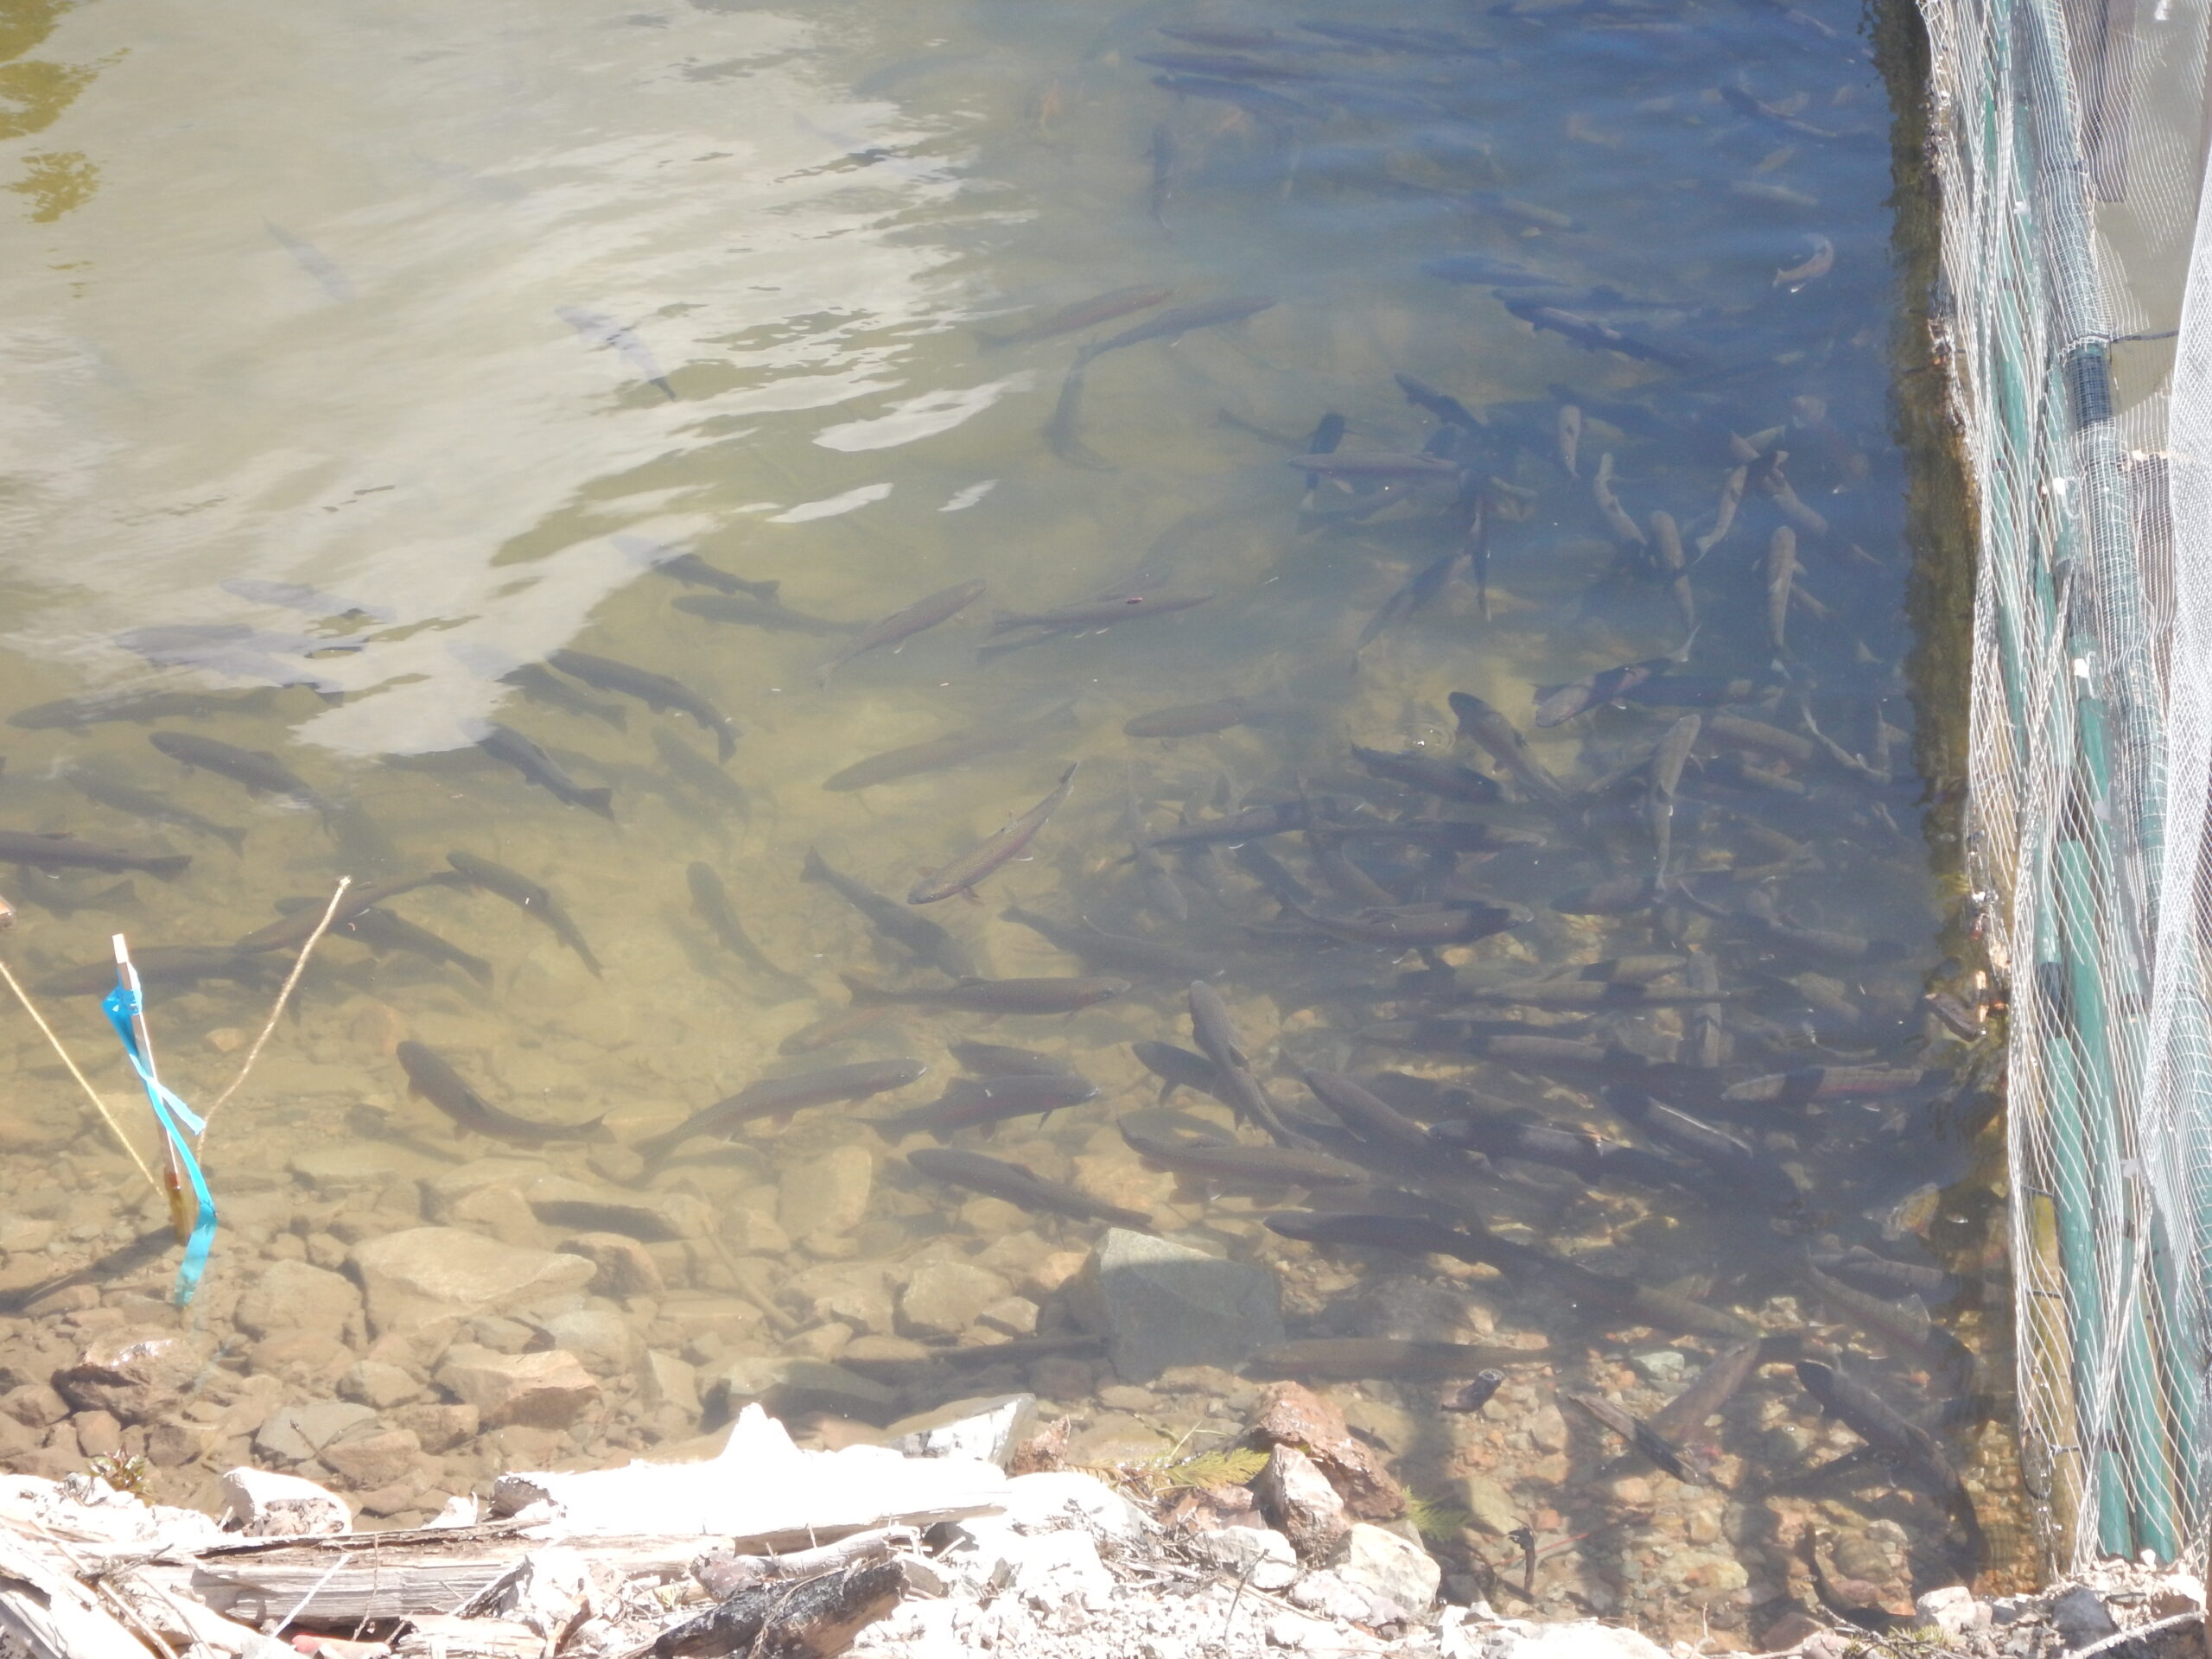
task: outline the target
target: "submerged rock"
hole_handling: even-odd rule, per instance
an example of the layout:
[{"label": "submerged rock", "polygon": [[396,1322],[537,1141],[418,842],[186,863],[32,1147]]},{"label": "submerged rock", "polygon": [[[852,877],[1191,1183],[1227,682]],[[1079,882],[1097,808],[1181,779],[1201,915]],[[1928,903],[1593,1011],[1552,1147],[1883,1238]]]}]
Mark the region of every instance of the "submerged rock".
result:
[{"label": "submerged rock", "polygon": [[787,1286],[788,1294],[803,1302],[815,1321],[843,1323],[858,1332],[888,1337],[895,1322],[895,1304],[885,1269],[876,1262],[824,1263],[793,1274]]},{"label": "submerged rock", "polygon": [[199,1340],[175,1331],[140,1329],[111,1332],[95,1337],[80,1352],[75,1362],[54,1375],[54,1386],[68,1402],[81,1410],[109,1412],[124,1423],[135,1423],[151,1418],[193,1383],[207,1363],[207,1350]]},{"label": "submerged rock", "polygon": [[319,1335],[342,1340],[360,1320],[363,1298],[353,1282],[341,1275],[300,1261],[273,1262],[239,1300],[234,1315],[237,1324],[251,1336],[264,1338],[284,1334]]},{"label": "submerged rock", "polygon": [[816,1410],[881,1423],[895,1414],[899,1397],[891,1389],[829,1362],[807,1357],[786,1356],[746,1358],[731,1362],[710,1380],[705,1391],[709,1412],[718,1420],[736,1416],[747,1404],[757,1403],[772,1415],[781,1419]]},{"label": "submerged rock", "polygon": [[486,1429],[514,1425],[550,1429],[565,1428],[600,1397],[600,1383],[574,1355],[560,1349],[509,1356],[472,1344],[454,1344],[436,1376],[441,1385],[475,1408]]},{"label": "submerged rock", "polygon": [[355,1490],[370,1491],[401,1484],[423,1463],[421,1442],[412,1432],[396,1428],[376,1428],[365,1433],[342,1436],[321,1447],[319,1459]]},{"label": "submerged rock", "polygon": [[121,1425],[115,1416],[106,1411],[91,1410],[75,1414],[72,1424],[79,1450],[87,1458],[116,1457],[122,1452]]},{"label": "submerged rock", "polygon": [[1476,1529],[1494,1537],[1504,1538],[1523,1524],[1520,1507],[1505,1488],[1488,1475],[1471,1472],[1461,1481],[1461,1495]]},{"label": "submerged rock", "polygon": [[588,1232],[565,1238],[559,1246],[559,1252],[584,1258],[593,1263],[596,1273],[587,1288],[594,1294],[625,1300],[634,1298],[659,1299],[667,1292],[664,1278],[652,1255],[638,1239],[622,1233]]},{"label": "submerged rock", "polygon": [[557,1349],[573,1354],[589,1371],[604,1379],[634,1373],[644,1356],[644,1344],[631,1319],[609,1310],[588,1308],[556,1315],[544,1323],[544,1332]]},{"label": "submerged rock", "polygon": [[912,1333],[954,1337],[978,1322],[985,1310],[1007,1296],[1011,1287],[998,1274],[965,1262],[938,1260],[918,1265],[899,1295],[899,1312],[901,1321]]},{"label": "submerged rock", "polygon": [[1012,1294],[982,1309],[978,1316],[978,1323],[1007,1335],[1020,1337],[1035,1334],[1039,1325],[1040,1312],[1037,1303],[1025,1297]]},{"label": "submerged rock", "polygon": [[43,1442],[38,1431],[10,1416],[0,1413],[0,1461],[14,1472],[35,1472],[33,1459]]},{"label": "submerged rock", "polygon": [[422,1226],[370,1240],[355,1248],[353,1257],[365,1293],[367,1318],[372,1332],[378,1336],[493,1310],[514,1311],[576,1294],[592,1282],[599,1270],[589,1259],[510,1245],[460,1229]]},{"label": "submerged rock", "polygon": [[702,1404],[696,1368],[677,1356],[658,1351],[649,1351],[645,1356],[639,1373],[642,1394],[648,1406],[672,1410],[688,1421],[696,1420],[701,1414]]},{"label": "submerged rock", "polygon": [[849,1144],[795,1166],[785,1173],[779,1193],[777,1221],[791,1237],[803,1241],[817,1235],[835,1237],[850,1232],[865,1217],[874,1187],[874,1158],[864,1147]]},{"label": "submerged rock", "polygon": [[475,1437],[482,1427],[476,1407],[465,1403],[447,1404],[418,1404],[402,1407],[388,1414],[389,1421],[414,1433],[425,1451],[434,1453],[444,1452]]},{"label": "submerged rock", "polygon": [[1108,1230],[1067,1291],[1077,1323],[1104,1338],[1109,1359],[1123,1380],[1145,1383],[1171,1367],[1196,1364],[1233,1366],[1284,1338],[1279,1282],[1269,1269],[1232,1262],[1157,1237],[1117,1228]]},{"label": "submerged rock", "polygon": [[379,1409],[404,1403],[419,1397],[424,1390],[411,1373],[400,1366],[365,1358],[350,1368],[340,1380],[339,1388],[346,1398]]},{"label": "submerged rock", "polygon": [[1065,1462],[1081,1467],[1108,1467],[1122,1465],[1154,1463],[1169,1456],[1174,1450],[1173,1438],[1155,1422],[1125,1410],[1093,1411],[1090,1423],[1071,1436],[1065,1448]]},{"label": "submerged rock", "polygon": [[264,1421],[255,1435],[253,1444],[257,1452],[290,1462],[305,1462],[318,1456],[327,1445],[352,1430],[375,1420],[376,1411],[364,1405],[337,1401],[282,1407]]}]

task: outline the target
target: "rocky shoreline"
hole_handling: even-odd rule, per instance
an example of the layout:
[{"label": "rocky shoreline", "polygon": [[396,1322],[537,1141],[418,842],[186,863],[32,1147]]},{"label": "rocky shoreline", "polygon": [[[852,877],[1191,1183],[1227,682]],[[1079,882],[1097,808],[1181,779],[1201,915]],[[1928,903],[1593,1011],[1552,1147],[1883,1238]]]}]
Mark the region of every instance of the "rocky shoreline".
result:
[{"label": "rocky shoreline", "polygon": [[[1913,1578],[1901,1504],[1856,1524],[1851,1505],[1763,1487],[1745,1458],[1711,1456],[1698,1483],[1677,1481],[1562,1412],[1561,1354],[1512,1306],[1493,1319],[1466,1285],[1405,1274],[1362,1279],[1303,1249],[1262,1264],[1118,1227],[1077,1250],[995,1214],[975,1218],[989,1243],[941,1236],[888,1265],[839,1249],[870,1179],[867,1154],[846,1145],[793,1166],[782,1188],[790,1221],[817,1220],[806,1266],[721,1249],[686,1192],[638,1192],[486,1159],[433,1179],[353,1192],[325,1225],[271,1232],[251,1277],[219,1269],[189,1323],[124,1274],[34,1286],[0,1352],[0,1469],[50,1482],[99,1472],[182,1512],[224,1512],[241,1467],[304,1480],[366,1537],[423,1533],[526,1470],[596,1471],[638,1456],[678,1463],[717,1456],[728,1426],[764,1411],[813,1455],[875,1446],[918,1456],[957,1450],[1030,1472],[1097,1473],[1135,1497],[1208,1582],[1227,1572],[1247,1595],[1310,1598],[1277,1610],[1370,1631],[1421,1628],[1433,1605],[1488,1606],[1539,1619],[1585,1614],[1738,1651],[1783,1649],[1821,1627],[1802,1545],[1814,1538],[1867,1617],[1909,1618]],[[1820,1417],[1783,1360],[1747,1357],[1770,1375],[1726,1403],[1725,1431],[1788,1462],[1847,1451],[1856,1437]],[[1675,1395],[1704,1358],[1653,1335],[1584,1385],[1636,1412]],[[1590,1510],[1613,1529],[1592,1544],[1581,1513],[1546,1496],[1580,1465]],[[1306,1310],[1356,1289],[1359,1322],[1319,1336]],[[1368,1592],[1407,1616],[1374,1617]],[[996,1425],[978,1448],[969,1418]]]},{"label": "rocky shoreline", "polygon": [[[117,1462],[103,1475],[0,1476],[0,1659],[280,1659],[287,1653],[334,1659],[947,1659],[982,1650],[1006,1659],[1228,1659],[1268,1653],[1438,1655],[1439,1659],[1685,1659],[1735,1651],[1719,1637],[1663,1647],[1632,1630],[1592,1621],[1550,1624],[1502,1617],[1485,1599],[1456,1596],[1404,1517],[1406,1497],[1326,1400],[1293,1382],[1268,1389],[1237,1444],[1242,1458],[1204,1455],[1090,1471],[1065,1467],[1068,1424],[1041,1421],[1027,1394],[958,1402],[888,1431],[888,1444],[806,1451],[756,1403],[743,1408],[713,1456],[604,1470],[506,1474],[483,1500],[458,1496],[426,1527],[362,1531],[345,1499],[298,1476],[241,1466],[221,1477],[221,1515],[149,1503],[130,1490],[136,1465]],[[2193,1659],[2204,1647],[2203,1584],[2186,1573],[2114,1563],[2088,1581],[1987,1602],[1961,1586],[1923,1594],[1914,1612],[1856,1625],[1810,1601],[1770,1628],[1806,1659],[1960,1655],[1966,1659]]]}]

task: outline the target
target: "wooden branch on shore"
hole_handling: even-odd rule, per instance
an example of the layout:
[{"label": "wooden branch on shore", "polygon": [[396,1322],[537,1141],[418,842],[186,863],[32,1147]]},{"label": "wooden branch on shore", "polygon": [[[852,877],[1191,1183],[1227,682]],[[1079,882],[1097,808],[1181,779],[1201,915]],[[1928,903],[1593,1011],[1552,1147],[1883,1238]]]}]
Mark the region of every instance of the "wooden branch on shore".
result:
[{"label": "wooden branch on shore", "polygon": [[899,1600],[904,1580],[897,1563],[887,1560],[854,1565],[809,1579],[770,1583],[740,1591],[706,1612],[666,1631],[633,1659],[726,1659],[726,1656],[743,1656],[743,1659],[832,1659],[849,1647],[859,1631],[889,1611]]},{"label": "wooden branch on shore", "polygon": [[[328,1535],[203,1551],[188,1571],[150,1567],[148,1573],[178,1573],[175,1584],[231,1618],[253,1623],[283,1616],[307,1598],[294,1622],[308,1629],[354,1625],[361,1621],[448,1612],[486,1592],[541,1542],[506,1527]],[[880,1541],[887,1529],[827,1528],[739,1537],[690,1535],[591,1540],[593,1560],[623,1574],[679,1578],[703,1552],[747,1558],[789,1557],[836,1545],[859,1531]]]},{"label": "wooden branch on shore", "polygon": [[791,1554],[757,1554],[712,1552],[693,1563],[692,1574],[710,1594],[725,1598],[742,1589],[773,1580],[804,1578],[836,1569],[887,1558],[895,1548],[917,1548],[920,1535],[911,1526],[858,1532],[840,1541]]}]

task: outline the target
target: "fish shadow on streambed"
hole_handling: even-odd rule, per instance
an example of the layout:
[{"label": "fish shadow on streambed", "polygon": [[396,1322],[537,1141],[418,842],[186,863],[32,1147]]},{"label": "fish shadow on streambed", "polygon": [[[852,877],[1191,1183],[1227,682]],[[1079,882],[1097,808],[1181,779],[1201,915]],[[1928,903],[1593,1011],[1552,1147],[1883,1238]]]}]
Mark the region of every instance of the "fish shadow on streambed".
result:
[{"label": "fish shadow on streambed", "polygon": [[566,1124],[522,1116],[492,1104],[443,1057],[420,1042],[409,1039],[400,1042],[394,1055],[407,1079],[407,1093],[435,1107],[461,1132],[518,1145],[540,1146],[563,1141],[612,1141],[613,1136],[604,1126],[604,1113],[578,1123]]},{"label": "fish shadow on streambed", "polygon": [[775,995],[759,998],[759,1007],[777,1007],[810,996],[810,989],[806,984],[776,979],[752,969],[715,943],[705,927],[687,912],[664,906],[660,914],[669,934],[675,939],[694,971],[703,980],[741,987],[752,993],[772,985],[778,988]]},{"label": "fish shadow on streambed", "polygon": [[410,956],[399,948],[373,948],[374,953],[365,960],[340,964],[314,962],[294,994],[293,1010],[310,987],[348,986],[357,994],[384,999],[410,988],[430,988],[457,996],[487,1014],[504,1014],[510,1010],[496,994],[490,982],[480,982],[472,976],[459,977],[447,967],[427,958]]}]

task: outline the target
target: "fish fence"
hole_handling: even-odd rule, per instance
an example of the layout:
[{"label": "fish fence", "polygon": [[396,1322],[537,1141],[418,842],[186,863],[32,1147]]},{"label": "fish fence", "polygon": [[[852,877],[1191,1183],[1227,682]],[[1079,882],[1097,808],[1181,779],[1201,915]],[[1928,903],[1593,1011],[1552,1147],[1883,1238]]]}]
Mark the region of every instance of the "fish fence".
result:
[{"label": "fish fence", "polygon": [[2205,830],[2212,732],[2212,204],[2205,204],[2207,0],[1921,0],[1930,42],[1929,142],[1942,195],[1942,280],[1936,315],[1979,516],[1966,849],[1991,963],[2009,1003],[2010,1187],[2024,1471],[2056,1567],[2078,1568],[2100,1554],[2189,1554],[2208,1522],[2208,1262],[2212,1262],[2212,1043],[2204,1001],[2212,939]]}]

